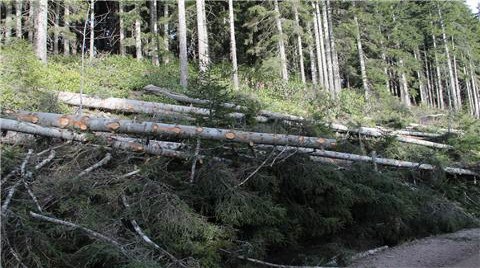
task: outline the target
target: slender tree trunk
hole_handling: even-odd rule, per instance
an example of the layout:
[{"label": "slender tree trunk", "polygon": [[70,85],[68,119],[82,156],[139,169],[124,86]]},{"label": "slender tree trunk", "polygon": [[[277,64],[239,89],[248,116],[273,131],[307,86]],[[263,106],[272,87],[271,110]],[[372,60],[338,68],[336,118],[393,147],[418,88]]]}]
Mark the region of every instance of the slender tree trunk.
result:
[{"label": "slender tree trunk", "polygon": [[234,15],[233,0],[228,0],[229,15],[230,33],[230,49],[232,65],[232,76],[234,88],[236,91],[239,87],[238,69],[237,64],[236,44],[235,31],[234,22],[235,18]]},{"label": "slender tree trunk", "polygon": [[279,35],[278,44],[280,58],[281,70],[282,79],[284,80],[288,80],[288,77],[287,62],[285,49],[283,32],[281,20],[281,16],[278,4],[278,0],[274,0],[275,19],[276,23],[277,30]]},{"label": "slender tree trunk", "polygon": [[35,0],[30,0],[29,3],[29,7],[28,26],[28,40],[31,42],[35,41],[34,40],[34,33],[35,15]]},{"label": "slender tree trunk", "polygon": [[143,59],[142,51],[141,28],[141,18],[140,9],[141,7],[139,3],[136,3],[135,6],[136,17],[135,20],[135,37],[136,57],[139,62],[142,58]]},{"label": "slender tree trunk", "polygon": [[301,34],[300,30],[300,26],[298,12],[297,6],[300,2],[294,2],[293,5],[294,16],[295,20],[295,24],[297,28],[298,33],[297,34],[297,42],[299,58],[300,72],[302,83],[305,83],[306,81],[304,65],[303,51]]},{"label": "slender tree trunk", "polygon": [[330,34],[327,15],[327,8],[324,2],[321,6],[323,21],[323,25],[325,44],[325,54],[327,70],[328,74],[326,78],[326,82],[328,82],[328,87],[327,87],[329,91],[334,97],[335,93],[335,88],[333,79],[333,67],[332,54],[330,38]]},{"label": "slender tree trunk", "polygon": [[7,43],[10,41],[13,21],[12,7],[12,3],[10,1],[6,1],[8,2],[5,2],[6,11],[5,26],[5,42]]},{"label": "slender tree trunk", "polygon": [[208,68],[209,64],[208,41],[208,32],[206,23],[205,4],[205,0],[196,0],[197,18],[197,26],[198,46],[198,50],[199,68],[202,73],[206,72]]},{"label": "slender tree trunk", "polygon": [[356,27],[356,37],[358,54],[360,65],[361,75],[364,92],[365,99],[368,100],[371,94],[369,87],[368,82],[365,64],[365,60],[361,39],[360,29],[357,17],[358,16],[354,15],[354,20]]},{"label": "slender tree trunk", "polygon": [[35,11],[36,11],[35,30],[36,28],[35,41],[35,51],[37,56],[43,63],[47,64],[47,27],[48,23],[47,19],[48,13],[48,0],[37,0]]},{"label": "slender tree trunk", "polygon": [[94,9],[95,5],[95,0],[90,0],[90,37],[89,56],[91,61],[95,56],[94,51],[94,42],[95,34],[94,30],[95,26],[95,14]]},{"label": "slender tree trunk", "polygon": [[409,90],[405,72],[403,69],[404,69],[404,63],[402,58],[400,56],[399,60],[400,74],[400,95],[402,103],[403,103],[408,107],[412,106],[411,105]]},{"label": "slender tree trunk", "polygon": [[17,38],[21,38],[23,37],[22,26],[22,8],[23,0],[17,0],[16,3],[16,36]]},{"label": "slender tree trunk", "polygon": [[[427,103],[427,97],[425,88],[424,83],[424,76],[423,76],[421,71],[419,70],[416,71],[419,85],[419,89],[420,93],[421,103]],[[414,52],[414,57],[415,59],[419,64],[421,67],[423,62],[420,55],[418,47],[417,47]]]},{"label": "slender tree trunk", "polygon": [[[468,78],[466,78],[465,81],[466,88],[469,107],[469,109],[470,115],[474,116],[475,114],[475,105],[473,99],[473,94],[476,92],[473,92],[471,86],[470,87],[470,82]],[[464,65],[463,70],[464,74],[467,75],[466,67]]]},{"label": "slender tree trunk", "polygon": [[331,3],[330,0],[326,0],[327,8],[327,16],[329,35],[330,44],[332,61],[332,66],[333,78],[332,76],[333,81],[335,97],[336,97],[340,94],[341,88],[340,73],[338,60],[338,56],[336,50],[335,42],[335,38],[333,33],[332,10],[330,3]]},{"label": "slender tree trunk", "polygon": [[452,36],[452,45],[453,63],[454,81],[456,92],[457,100],[457,104],[460,110],[462,107],[462,102],[461,93],[458,76],[457,64],[456,55],[455,44]]},{"label": "slender tree trunk", "polygon": [[53,52],[56,56],[59,52],[59,36],[60,30],[59,32],[60,10],[60,2],[55,2],[54,26],[53,46]]},{"label": "slender tree trunk", "polygon": [[186,34],[186,25],[185,4],[185,0],[178,0],[178,14],[179,20],[178,33],[179,43],[180,49],[179,47],[180,54],[179,52],[180,64],[180,83],[183,87],[187,87],[188,73],[187,43]]},{"label": "slender tree trunk", "polygon": [[453,103],[453,108],[454,110],[458,110],[462,107],[459,107],[458,98],[456,92],[454,76],[453,71],[450,54],[447,41],[444,24],[441,12],[439,6],[437,6],[438,12],[440,18],[440,22],[442,33],[442,37],[444,45],[445,52],[447,59],[447,65],[449,77],[450,85],[450,96],[452,97]]},{"label": "slender tree trunk", "polygon": [[469,63],[470,79],[472,88],[474,105],[475,105],[475,116],[476,118],[480,118],[480,89],[479,89],[475,79],[476,79],[475,75],[475,71],[474,66],[472,63],[471,57],[469,54],[470,59]]},{"label": "slender tree trunk", "polygon": [[[69,31],[70,29],[70,7],[66,0],[65,2],[64,0],[64,23],[65,31]],[[63,35],[64,55],[67,56],[70,54],[70,44],[68,35],[65,32]]]},{"label": "slender tree trunk", "polygon": [[427,55],[425,50],[423,51],[424,59],[424,71],[426,75],[426,79],[427,85],[426,84],[427,100],[427,104],[431,107],[433,107],[434,106],[433,101],[433,94],[430,72],[430,67],[429,67]]},{"label": "slender tree trunk", "polygon": [[325,52],[323,33],[323,30],[320,15],[318,4],[317,2],[311,4],[315,9],[313,17],[314,31],[314,35],[316,48],[317,60],[319,79],[319,83],[323,88],[328,90],[328,74],[326,65]]},{"label": "slender tree trunk", "polygon": [[[390,76],[388,72],[388,65],[386,56],[385,51],[384,43],[382,38],[380,38],[381,52],[381,56],[384,66],[383,70],[385,78],[385,85],[387,90],[391,91],[390,86]],[[379,25],[379,30],[381,34],[381,31],[380,27]]]},{"label": "slender tree trunk", "polygon": [[165,54],[163,58],[163,60],[164,64],[168,64],[170,62],[169,53],[169,25],[167,19],[168,21],[169,15],[169,6],[167,2],[165,2],[164,7],[164,19],[165,21],[163,25],[164,31],[164,44]]},{"label": "slender tree trunk", "polygon": [[153,46],[152,51],[152,64],[156,65],[157,66],[159,65],[158,48],[158,31],[157,10],[157,0],[151,0],[150,3],[150,26],[152,37],[152,42]]},{"label": "slender tree trunk", "polygon": [[122,1],[123,0],[120,0],[119,2],[118,0],[119,19],[119,51],[120,55],[124,56],[126,55],[125,38],[125,34],[124,15],[124,5]]},{"label": "slender tree trunk", "polygon": [[436,74],[436,81],[437,85],[436,88],[437,102],[438,106],[440,109],[444,109],[445,107],[444,99],[443,94],[442,78],[440,69],[440,65],[438,59],[436,51],[437,51],[436,38],[434,34],[432,34],[432,37],[434,49],[434,55]]},{"label": "slender tree trunk", "polygon": [[[313,50],[312,44],[309,41],[308,46],[308,48],[310,60],[311,75],[312,79],[312,83],[314,84],[314,88],[317,89],[316,86],[318,84],[317,79],[317,74],[316,63],[315,54]],[[307,32],[308,36],[312,36],[311,29],[311,22],[309,22],[307,28]]]}]

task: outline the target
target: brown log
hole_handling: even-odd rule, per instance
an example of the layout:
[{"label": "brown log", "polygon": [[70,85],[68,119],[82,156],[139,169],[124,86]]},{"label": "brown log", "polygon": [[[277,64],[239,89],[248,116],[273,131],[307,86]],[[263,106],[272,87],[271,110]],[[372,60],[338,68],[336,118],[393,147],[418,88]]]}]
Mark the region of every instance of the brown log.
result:
[{"label": "brown log", "polygon": [[242,131],[230,129],[208,128],[199,127],[184,125],[149,122],[135,122],[131,120],[127,120],[96,118],[83,116],[78,116],[49,113],[9,112],[9,116],[14,116],[17,120],[36,124],[49,127],[72,128],[82,131],[97,131],[123,133],[159,136],[167,136],[179,138],[189,138],[196,137],[204,139],[245,143],[300,146],[310,148],[327,148],[335,146],[336,142],[334,139],[328,139],[320,137],[312,137],[293,135],[252,132]]}]

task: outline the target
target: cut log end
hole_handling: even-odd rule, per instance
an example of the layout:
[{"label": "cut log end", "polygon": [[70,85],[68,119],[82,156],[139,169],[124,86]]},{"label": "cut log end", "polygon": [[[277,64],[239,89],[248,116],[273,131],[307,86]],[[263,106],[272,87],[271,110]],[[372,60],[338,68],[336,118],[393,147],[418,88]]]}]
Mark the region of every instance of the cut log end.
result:
[{"label": "cut log end", "polygon": [[112,122],[107,124],[107,128],[112,131],[115,131],[120,128],[120,124],[117,122]]},{"label": "cut log end", "polygon": [[234,133],[230,132],[229,132],[225,134],[225,138],[229,140],[233,140],[236,136]]},{"label": "cut log end", "polygon": [[18,115],[17,118],[18,120],[23,121],[24,121],[36,124],[37,122],[38,124],[39,119],[38,117],[32,114],[28,114],[24,115]]},{"label": "cut log end", "polygon": [[65,128],[66,127],[70,124],[70,119],[67,117],[60,117],[59,121],[59,125],[61,128]]}]

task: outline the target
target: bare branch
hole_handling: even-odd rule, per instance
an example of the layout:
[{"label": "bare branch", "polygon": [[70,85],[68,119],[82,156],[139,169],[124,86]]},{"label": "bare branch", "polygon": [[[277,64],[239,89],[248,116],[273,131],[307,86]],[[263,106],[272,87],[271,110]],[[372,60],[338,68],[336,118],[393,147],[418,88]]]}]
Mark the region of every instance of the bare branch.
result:
[{"label": "bare branch", "polygon": [[106,156],[97,163],[91,166],[80,173],[76,178],[79,178],[89,173],[95,169],[96,169],[108,163],[112,158],[111,154],[109,153],[107,153]]}]

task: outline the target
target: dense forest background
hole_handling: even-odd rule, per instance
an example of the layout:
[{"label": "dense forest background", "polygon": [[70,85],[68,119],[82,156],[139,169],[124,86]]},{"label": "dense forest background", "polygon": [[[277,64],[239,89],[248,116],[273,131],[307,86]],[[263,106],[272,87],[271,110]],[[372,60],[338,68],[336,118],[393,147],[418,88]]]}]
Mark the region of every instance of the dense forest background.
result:
[{"label": "dense forest background", "polygon": [[[386,245],[391,246],[411,239],[480,225],[480,187],[477,182],[480,164],[480,11],[472,12],[463,1],[162,1],[0,0],[0,65],[2,212],[1,265],[7,267],[253,267],[278,264],[295,265],[345,266],[361,251]],[[289,133],[301,145],[309,138],[334,147],[312,146],[310,151],[295,145],[292,137],[282,144],[242,142],[204,136],[180,136],[186,124],[199,133],[208,129],[249,132],[245,136],[275,137]],[[124,120],[132,125],[141,122],[166,123],[178,134],[124,133],[120,129],[94,130],[83,124],[103,120]],[[82,117],[76,124],[59,125],[51,119],[69,120]],[[107,107],[114,100],[128,108]],[[327,157],[344,152],[348,157]],[[80,104],[71,102],[80,95]]]}]

